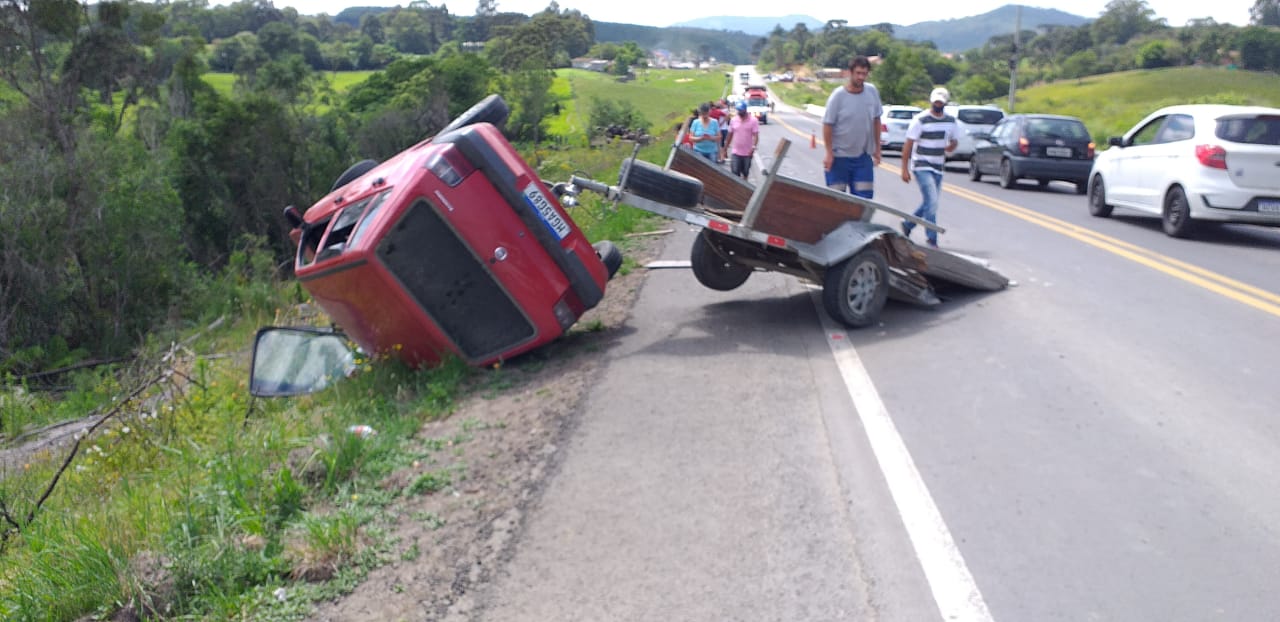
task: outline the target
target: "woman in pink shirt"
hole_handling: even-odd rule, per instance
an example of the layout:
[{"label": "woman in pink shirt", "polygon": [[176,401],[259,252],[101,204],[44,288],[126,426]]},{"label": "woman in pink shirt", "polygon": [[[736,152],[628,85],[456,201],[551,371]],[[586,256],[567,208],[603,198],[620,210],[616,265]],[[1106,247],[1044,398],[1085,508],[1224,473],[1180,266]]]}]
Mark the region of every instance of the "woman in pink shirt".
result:
[{"label": "woman in pink shirt", "polygon": [[759,141],[759,125],[757,119],[747,112],[747,102],[739,101],[736,105],[737,114],[730,120],[728,140],[731,157],[731,171],[735,175],[747,180],[750,171],[752,159]]}]

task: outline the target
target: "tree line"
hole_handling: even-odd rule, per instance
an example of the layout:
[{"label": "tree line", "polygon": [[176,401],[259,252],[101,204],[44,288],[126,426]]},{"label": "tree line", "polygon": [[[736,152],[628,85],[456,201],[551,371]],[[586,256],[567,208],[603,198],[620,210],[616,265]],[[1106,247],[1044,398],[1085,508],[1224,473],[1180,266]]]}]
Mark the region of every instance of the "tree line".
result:
[{"label": "tree line", "polygon": [[933,85],[948,85],[954,98],[964,101],[987,101],[1007,94],[1012,63],[1017,64],[1020,83],[1069,79],[1125,70],[1190,65],[1235,65],[1248,70],[1280,72],[1280,0],[1257,0],[1251,11],[1251,25],[1243,27],[1217,23],[1210,18],[1191,20],[1185,27],[1170,27],[1164,19],[1158,17],[1145,0],[1112,0],[1095,20],[1079,26],[1041,26],[991,38],[985,45],[953,57],[941,54],[932,43],[895,40],[891,24],[881,24],[862,29],[849,28],[843,20],[830,20],[821,30],[812,31],[802,23],[787,31],[779,26],[755,44],[761,65],[773,69],[805,64],[816,67],[843,67],[854,53],[882,57],[873,79],[886,102],[924,101]]},{"label": "tree line", "polygon": [[[430,135],[488,93],[501,92],[513,108],[507,131],[515,140],[538,140],[550,106],[551,69],[595,44],[588,18],[556,7],[519,19],[495,12],[493,0],[482,0],[476,16],[434,24],[431,16],[448,12],[421,2],[364,19],[358,28],[273,7],[269,0],[248,0],[210,9],[204,0],[182,0],[153,4],[110,0],[91,5],[73,0],[0,0],[0,303],[0,378],[128,351],[165,321],[184,325],[233,308],[253,290],[247,283],[288,266],[292,251],[281,211],[285,205],[309,206],[351,162],[368,157],[383,159]],[[313,62],[342,56],[358,67],[369,42],[383,69],[345,94],[335,92]],[[210,69],[229,67],[237,78],[231,96],[220,95],[203,78]],[[471,36],[487,37],[483,50],[462,45]],[[395,49],[384,57],[376,51],[386,44]]]}]

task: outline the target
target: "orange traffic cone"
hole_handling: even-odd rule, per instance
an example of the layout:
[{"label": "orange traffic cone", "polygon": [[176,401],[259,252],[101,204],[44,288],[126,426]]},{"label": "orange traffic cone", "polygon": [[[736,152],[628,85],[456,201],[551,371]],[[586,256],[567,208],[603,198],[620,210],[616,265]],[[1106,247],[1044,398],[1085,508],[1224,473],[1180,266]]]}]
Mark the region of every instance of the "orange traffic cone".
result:
[{"label": "orange traffic cone", "polygon": [[812,132],[811,133],[811,138],[810,145],[811,149],[816,149],[816,133]]}]

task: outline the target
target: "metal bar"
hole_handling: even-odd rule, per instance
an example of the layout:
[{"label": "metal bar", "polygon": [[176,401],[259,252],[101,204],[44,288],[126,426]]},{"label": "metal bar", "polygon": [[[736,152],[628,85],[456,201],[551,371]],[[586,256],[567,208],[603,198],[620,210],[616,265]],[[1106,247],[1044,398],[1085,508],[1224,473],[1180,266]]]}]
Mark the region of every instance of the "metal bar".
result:
[{"label": "metal bar", "polygon": [[774,161],[766,172],[760,184],[756,189],[744,210],[741,225],[749,228],[754,226],[754,222],[757,217],[763,203],[764,198],[772,184],[785,155],[791,144],[788,139],[782,138],[775,150]]},{"label": "metal bar", "polygon": [[[789,185],[802,188],[807,191],[823,194],[837,199],[861,204],[870,210],[881,210],[909,221],[926,228],[945,233],[945,229],[906,212],[901,211],[881,203],[845,192],[838,191],[827,187],[813,184],[794,178],[779,174],[779,182]],[[862,220],[869,220],[868,216]]]}]

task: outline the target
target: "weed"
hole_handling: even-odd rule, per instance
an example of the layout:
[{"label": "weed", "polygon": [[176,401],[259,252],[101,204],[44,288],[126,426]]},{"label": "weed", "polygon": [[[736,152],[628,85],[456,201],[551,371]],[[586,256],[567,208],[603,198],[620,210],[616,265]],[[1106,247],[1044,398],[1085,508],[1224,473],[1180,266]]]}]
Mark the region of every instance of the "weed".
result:
[{"label": "weed", "polygon": [[451,475],[446,471],[435,471],[426,473],[418,477],[408,488],[409,493],[414,495],[423,494],[431,494],[444,489],[451,485],[452,481]]}]

